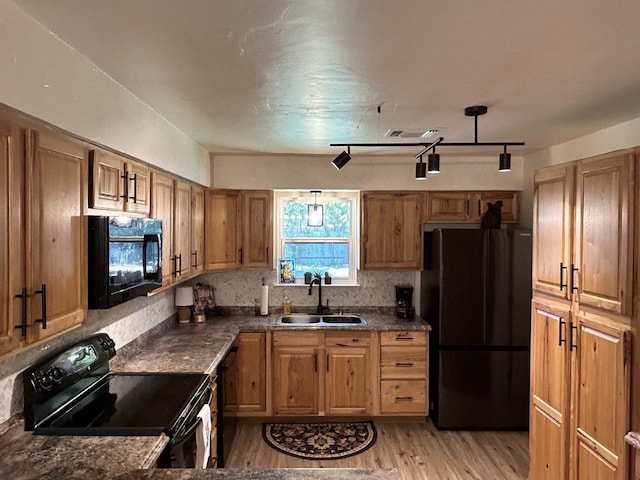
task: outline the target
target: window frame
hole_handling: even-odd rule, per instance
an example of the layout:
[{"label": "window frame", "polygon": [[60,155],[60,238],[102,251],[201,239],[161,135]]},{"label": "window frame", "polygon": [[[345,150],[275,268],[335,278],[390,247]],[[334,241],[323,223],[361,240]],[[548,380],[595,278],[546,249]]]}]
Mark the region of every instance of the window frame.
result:
[{"label": "window frame", "polygon": [[[309,190],[274,190],[274,235],[276,275],[275,285],[282,286],[305,286],[304,278],[296,277],[294,283],[280,283],[279,261],[284,258],[285,243],[349,243],[349,278],[338,278],[332,277],[331,285],[353,286],[357,284],[357,273],[359,268],[360,252],[360,192],[356,190],[323,190],[316,196]],[[282,236],[283,224],[283,206],[285,202],[292,199],[301,199],[304,203],[312,204],[316,201],[320,204],[326,205],[329,201],[343,199],[351,202],[351,223],[350,234],[349,238],[305,237],[286,238]]]}]

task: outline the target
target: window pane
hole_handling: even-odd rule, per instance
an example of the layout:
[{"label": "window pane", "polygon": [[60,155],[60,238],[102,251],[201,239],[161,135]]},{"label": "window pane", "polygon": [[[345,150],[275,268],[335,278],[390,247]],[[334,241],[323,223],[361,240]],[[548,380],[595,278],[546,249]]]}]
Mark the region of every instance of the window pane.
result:
[{"label": "window pane", "polygon": [[283,217],[282,221],[283,227],[282,238],[349,238],[351,234],[351,206],[352,202],[346,200],[324,203],[319,201],[318,204],[323,204],[323,225],[319,227],[311,227],[307,226],[307,205],[315,203],[312,199],[307,200],[297,199],[284,202],[283,209]]},{"label": "window pane", "polygon": [[295,276],[299,279],[304,278],[304,273],[309,272],[314,273],[318,272],[324,275],[324,272],[329,272],[329,275],[334,278],[349,278],[349,242],[329,243],[316,242],[310,243],[303,243],[285,242],[284,247],[284,258],[295,259]]}]

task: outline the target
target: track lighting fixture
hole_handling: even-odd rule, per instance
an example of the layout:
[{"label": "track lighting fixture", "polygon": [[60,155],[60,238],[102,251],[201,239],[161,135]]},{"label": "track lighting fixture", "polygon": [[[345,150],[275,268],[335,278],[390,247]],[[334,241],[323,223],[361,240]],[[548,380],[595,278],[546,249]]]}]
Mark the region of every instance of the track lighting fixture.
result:
[{"label": "track lighting fixture", "polygon": [[504,152],[499,155],[499,171],[502,172],[511,171],[511,154],[507,152],[507,146],[505,143],[504,148]]},{"label": "track lighting fixture", "polygon": [[419,158],[420,161],[416,163],[416,170],[415,179],[418,180],[426,180],[426,170],[427,164],[423,163],[423,159],[421,155]]},{"label": "track lighting fixture", "polygon": [[350,160],[351,159],[350,152],[350,146],[347,146],[347,151],[342,151],[332,162],[333,165],[339,170],[345,166]]},{"label": "track lighting fixture", "polygon": [[[507,146],[524,146],[525,142],[478,142],[478,117],[487,113],[488,107],[480,105],[467,107],[464,110],[465,115],[474,117],[474,142],[444,142],[444,137],[440,137],[435,141],[429,144],[424,142],[416,143],[351,143],[347,144],[333,143],[329,146],[338,146],[347,147],[347,151],[341,152],[332,162],[336,168],[341,169],[351,159],[350,152],[351,147],[375,148],[400,147],[422,147],[421,151],[415,155],[415,158],[421,160],[416,165],[416,179],[426,179],[425,170],[432,174],[439,173],[440,155],[435,152],[435,145],[460,147],[473,146],[477,146],[481,147],[488,146],[503,146],[504,150],[499,157],[499,171],[511,171],[511,154],[507,152]],[[427,164],[423,163],[422,156],[433,148],[433,152],[428,155]],[[378,113],[380,113],[380,107],[378,107]]]},{"label": "track lighting fixture", "polygon": [[435,146],[432,153],[428,155],[428,173],[432,174],[436,174],[440,172],[440,155],[435,152]]}]

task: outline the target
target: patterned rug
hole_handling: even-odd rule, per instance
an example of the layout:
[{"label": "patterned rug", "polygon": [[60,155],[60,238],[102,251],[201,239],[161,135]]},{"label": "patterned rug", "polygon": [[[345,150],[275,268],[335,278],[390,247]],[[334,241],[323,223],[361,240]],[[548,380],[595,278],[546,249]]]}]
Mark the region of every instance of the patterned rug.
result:
[{"label": "patterned rug", "polygon": [[279,451],[291,456],[307,459],[340,459],[358,454],[368,449],[375,443],[377,434],[372,421],[366,422],[314,423],[299,423],[279,424],[267,423],[263,424],[263,437],[267,444]]}]

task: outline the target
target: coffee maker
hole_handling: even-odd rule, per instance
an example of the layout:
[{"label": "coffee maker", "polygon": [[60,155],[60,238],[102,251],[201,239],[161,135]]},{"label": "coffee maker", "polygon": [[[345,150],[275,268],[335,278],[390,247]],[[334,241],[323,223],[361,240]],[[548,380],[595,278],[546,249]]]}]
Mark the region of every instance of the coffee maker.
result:
[{"label": "coffee maker", "polygon": [[395,286],[396,294],[396,317],[406,319],[413,319],[414,315],[414,308],[412,304],[413,290],[413,286]]}]

